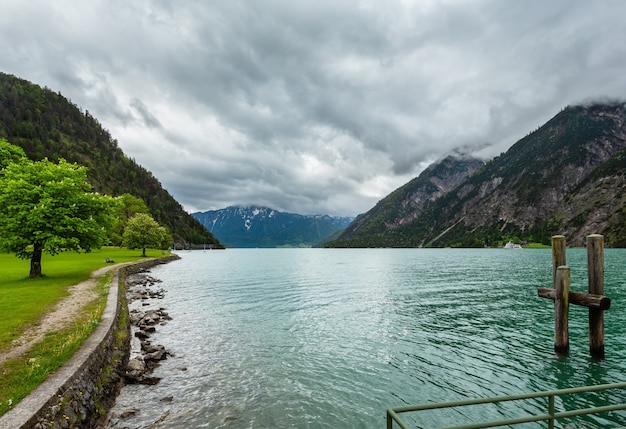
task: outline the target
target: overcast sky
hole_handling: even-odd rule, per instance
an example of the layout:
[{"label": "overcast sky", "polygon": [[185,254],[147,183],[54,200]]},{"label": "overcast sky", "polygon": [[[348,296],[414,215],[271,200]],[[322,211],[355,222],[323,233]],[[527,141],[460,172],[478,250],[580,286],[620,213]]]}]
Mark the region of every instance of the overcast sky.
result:
[{"label": "overcast sky", "polygon": [[0,70],[57,91],[97,118],[128,156],[152,172],[189,212],[217,209],[236,204],[258,204],[296,213],[324,213],[353,216],[368,210],[379,200],[415,176],[427,165],[460,145],[483,156],[495,156],[551,118],[565,105],[604,99],[626,99],[626,1],[552,0],[435,1],[249,0],[198,1],[170,0],[0,0]]}]

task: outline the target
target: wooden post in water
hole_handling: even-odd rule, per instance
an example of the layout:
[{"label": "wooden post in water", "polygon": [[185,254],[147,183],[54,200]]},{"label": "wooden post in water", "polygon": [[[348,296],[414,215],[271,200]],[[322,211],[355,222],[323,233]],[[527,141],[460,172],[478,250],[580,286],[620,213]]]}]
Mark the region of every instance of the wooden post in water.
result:
[{"label": "wooden post in water", "polygon": [[[587,236],[588,281],[588,294],[599,295],[604,295],[604,236],[597,234]],[[601,309],[589,307],[589,344],[591,356],[595,358],[604,358],[605,354],[604,347],[604,311]]]},{"label": "wooden post in water", "polygon": [[565,237],[561,235],[552,236],[553,274],[553,288],[538,288],[538,297],[555,300],[555,352],[560,355],[567,354],[569,345],[568,322],[568,315],[569,303],[589,307],[589,333],[590,355],[595,358],[604,358],[604,322],[603,311],[610,309],[611,299],[603,295],[604,291],[604,239],[602,235],[594,234],[587,236],[588,270],[588,293],[570,291],[570,281],[571,273],[569,268],[565,265],[566,261],[565,252],[566,246]]},{"label": "wooden post in water", "polygon": [[555,280],[555,297],[554,301],[555,311],[555,328],[554,349],[556,354],[561,355],[565,355],[568,353],[569,345],[568,320],[570,282],[571,278],[570,273],[570,268],[565,266],[559,266],[556,271]]},{"label": "wooden post in water", "polygon": [[553,284],[556,280],[556,274],[558,266],[566,266],[566,240],[565,236],[561,235],[552,236],[553,276]]}]

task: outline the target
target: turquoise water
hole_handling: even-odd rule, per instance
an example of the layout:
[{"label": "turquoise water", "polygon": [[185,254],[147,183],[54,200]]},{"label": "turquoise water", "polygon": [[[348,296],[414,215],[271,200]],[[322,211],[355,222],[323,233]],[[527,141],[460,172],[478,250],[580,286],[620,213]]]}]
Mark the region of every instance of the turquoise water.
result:
[{"label": "turquoise water", "polygon": [[[605,253],[605,295],[612,297],[612,307],[605,315],[606,360],[596,361],[588,357],[587,308],[570,308],[570,355],[562,359],[553,355],[553,303],[537,297],[537,288],[552,285],[551,253],[549,249],[235,249],[180,253],[182,260],[152,269],[152,275],[163,280],[166,298],[153,303],[166,309],[173,318],[151,338],[174,354],[154,372],[163,380],[156,386],[126,386],[117,401],[116,414],[133,407],[140,409],[132,418],[111,421],[109,428],[385,428],[385,410],[390,407],[626,381],[626,250],[607,249]],[[479,417],[500,418],[512,409],[506,406],[461,413],[449,411],[429,414],[409,420],[417,427],[460,424]],[[568,249],[568,264],[572,269],[572,290],[586,291],[586,250]],[[626,424],[626,414],[613,413],[600,418],[566,423],[564,427],[607,427]],[[608,395],[587,397],[582,400],[602,404]],[[539,410],[537,403],[524,404],[526,410]],[[171,403],[159,400],[172,395]]]}]

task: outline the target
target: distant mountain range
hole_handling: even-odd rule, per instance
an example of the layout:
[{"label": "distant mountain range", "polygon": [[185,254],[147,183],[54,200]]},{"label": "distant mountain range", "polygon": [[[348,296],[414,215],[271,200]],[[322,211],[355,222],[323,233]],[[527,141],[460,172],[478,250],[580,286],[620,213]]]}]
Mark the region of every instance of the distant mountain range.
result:
[{"label": "distant mountain range", "polygon": [[421,175],[384,198],[373,208],[356,219],[329,247],[466,247],[498,246],[509,240],[549,243],[551,235],[564,234],[570,245],[583,246],[587,235],[594,233],[604,234],[606,246],[626,247],[626,107],[623,101],[565,108],[544,125],[517,142],[506,152],[485,163],[480,160],[457,156],[449,156],[426,169]]},{"label": "distant mountain range", "polygon": [[241,248],[302,247],[311,247],[319,244],[347,226],[355,218],[349,217],[336,217],[328,215],[305,215],[282,212],[267,207],[255,206],[231,206],[224,209],[192,213],[193,217],[199,221],[209,231],[223,243],[229,246]]}]

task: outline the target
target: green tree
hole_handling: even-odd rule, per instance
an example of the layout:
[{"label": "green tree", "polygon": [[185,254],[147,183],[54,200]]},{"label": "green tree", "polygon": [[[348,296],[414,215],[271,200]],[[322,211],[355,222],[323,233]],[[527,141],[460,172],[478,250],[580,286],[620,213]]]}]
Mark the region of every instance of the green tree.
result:
[{"label": "green tree", "polygon": [[99,248],[106,237],[110,221],[111,198],[92,192],[92,187],[87,181],[87,169],[61,159],[57,165],[45,159],[37,162],[25,160],[9,163],[0,173],[0,248],[16,254],[17,258],[30,259],[30,277],[42,276],[41,261],[43,252],[53,255],[63,251],[72,250],[89,252],[93,248]]},{"label": "green tree", "polygon": [[0,171],[12,163],[16,163],[28,160],[23,149],[10,143],[4,139],[0,138]]},{"label": "green tree", "polygon": [[114,223],[109,238],[109,243],[116,245],[121,245],[123,235],[128,221],[135,215],[139,213],[149,214],[149,209],[143,200],[127,193],[115,198],[114,219]]},{"label": "green tree", "polygon": [[165,248],[171,240],[168,231],[157,223],[150,215],[143,213],[138,213],[129,220],[126,226],[123,237],[123,245],[130,249],[142,248],[142,256],[146,257],[146,248],[150,247],[157,248]]}]

